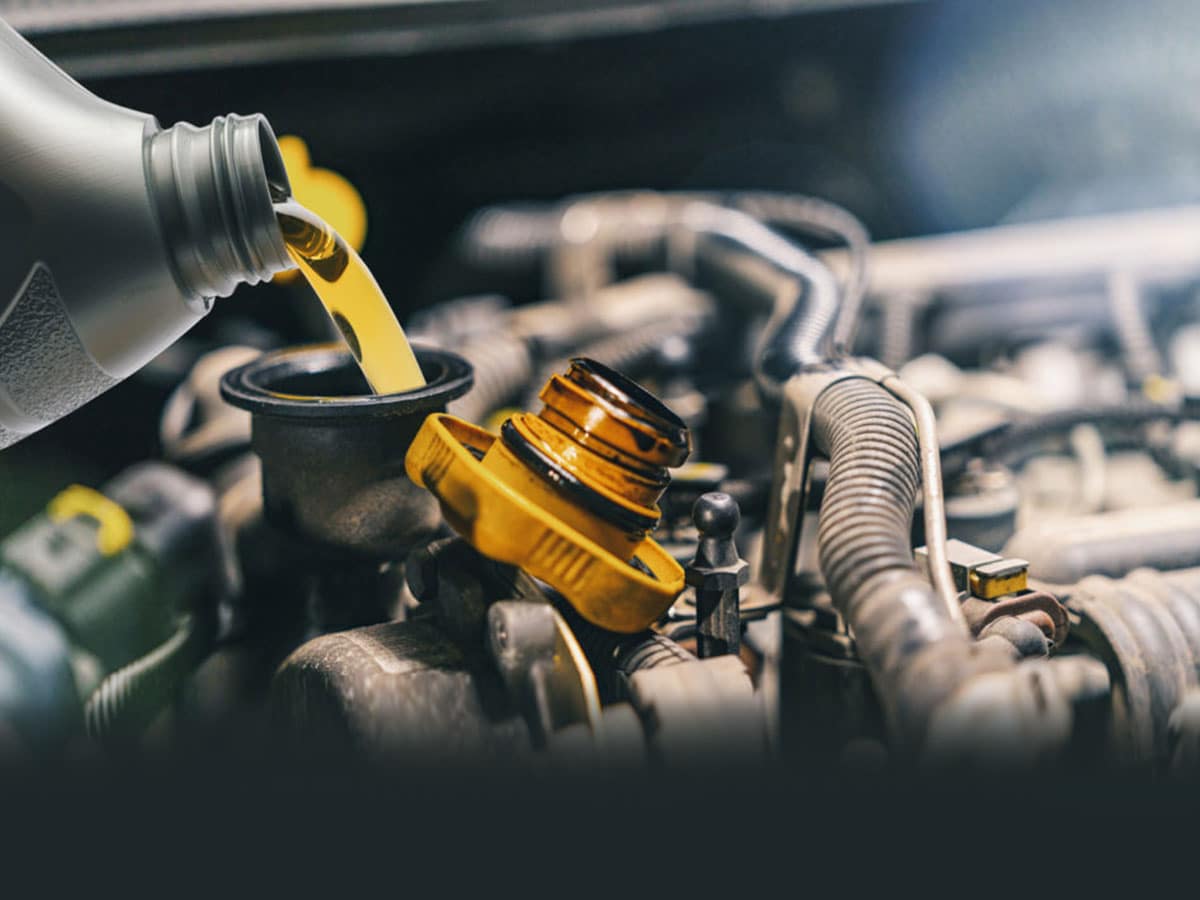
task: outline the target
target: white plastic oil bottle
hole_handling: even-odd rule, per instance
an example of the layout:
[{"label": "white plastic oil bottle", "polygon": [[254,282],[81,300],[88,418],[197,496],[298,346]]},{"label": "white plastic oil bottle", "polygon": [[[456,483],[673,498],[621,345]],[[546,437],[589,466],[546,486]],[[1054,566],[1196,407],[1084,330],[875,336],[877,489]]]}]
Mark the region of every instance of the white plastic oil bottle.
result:
[{"label": "white plastic oil bottle", "polygon": [[214,298],[229,296],[239,283],[258,283],[293,265],[273,207],[290,196],[289,181],[270,126],[262,115],[219,117],[202,129],[182,122],[164,130],[152,116],[108,103],[83,88],[0,21],[0,449],[78,408],[150,361],[211,309]]}]

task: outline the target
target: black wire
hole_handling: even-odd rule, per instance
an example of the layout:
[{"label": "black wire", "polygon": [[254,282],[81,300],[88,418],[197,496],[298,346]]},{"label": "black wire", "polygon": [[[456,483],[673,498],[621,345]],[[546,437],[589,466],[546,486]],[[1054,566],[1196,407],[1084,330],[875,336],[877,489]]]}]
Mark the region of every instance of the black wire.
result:
[{"label": "black wire", "polygon": [[1085,406],[1053,411],[999,425],[949,446],[942,446],[943,477],[947,480],[962,475],[972,458],[978,458],[1008,465],[1017,465],[1038,452],[1047,441],[1060,438],[1078,425],[1091,424],[1108,433],[1106,443],[1112,444],[1114,433],[1141,427],[1156,421],[1177,422],[1184,418],[1181,412],[1144,401],[1134,401],[1121,405]]}]

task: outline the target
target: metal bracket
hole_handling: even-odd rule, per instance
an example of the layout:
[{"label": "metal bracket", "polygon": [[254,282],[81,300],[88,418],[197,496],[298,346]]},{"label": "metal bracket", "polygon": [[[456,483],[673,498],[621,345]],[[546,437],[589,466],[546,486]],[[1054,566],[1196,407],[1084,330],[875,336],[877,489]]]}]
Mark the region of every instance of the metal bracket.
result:
[{"label": "metal bracket", "polygon": [[809,491],[809,469],[813,454],[811,438],[811,413],[819,396],[834,383],[853,378],[864,378],[879,383],[895,373],[877,361],[864,358],[849,358],[833,364],[836,368],[806,371],[793,376],[784,384],[781,396],[782,403],[771,490],[757,578],[747,591],[758,606],[768,598],[776,605],[782,603],[789,579],[794,573]]},{"label": "metal bracket", "polygon": [[601,709],[595,677],[577,640],[559,613],[547,602],[532,602],[524,600],[500,600],[488,609],[488,649],[512,698],[522,710],[538,744],[545,745],[551,734],[563,728],[583,722],[596,737],[600,729]]}]

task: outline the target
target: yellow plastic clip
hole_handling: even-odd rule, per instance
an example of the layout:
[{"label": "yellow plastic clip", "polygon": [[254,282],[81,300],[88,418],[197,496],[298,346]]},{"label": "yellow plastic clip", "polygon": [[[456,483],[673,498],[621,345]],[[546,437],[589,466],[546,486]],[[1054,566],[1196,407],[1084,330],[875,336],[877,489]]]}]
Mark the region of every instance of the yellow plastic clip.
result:
[{"label": "yellow plastic clip", "polygon": [[134,538],[134,525],[126,510],[117,503],[94,489],[75,483],[62,491],[48,504],[47,513],[52,521],[61,522],[80,515],[96,520],[99,526],[96,536],[97,549],[103,556],[112,556],[124,550]]}]

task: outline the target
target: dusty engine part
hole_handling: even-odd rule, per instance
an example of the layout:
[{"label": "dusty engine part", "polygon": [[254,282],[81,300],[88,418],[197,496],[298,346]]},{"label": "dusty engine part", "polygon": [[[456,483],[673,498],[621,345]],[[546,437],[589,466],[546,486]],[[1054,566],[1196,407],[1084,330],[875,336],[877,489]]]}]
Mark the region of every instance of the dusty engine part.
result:
[{"label": "dusty engine part", "polygon": [[[898,402],[879,387],[859,378],[830,385],[819,397],[813,409],[814,443],[831,458],[830,476],[822,504],[820,524],[821,566],[833,601],[854,631],[857,650],[872,675],[890,725],[904,742],[921,748],[934,719],[958,702],[964,687],[975,679],[1017,677],[1010,657],[972,643],[940,606],[927,582],[917,575],[907,535],[919,479],[916,440]],[[1019,707],[1034,717],[1016,730],[1025,741],[1041,727],[1034,702]],[[944,737],[951,743],[970,744],[966,733]],[[887,497],[884,504],[867,504],[871,496]],[[906,635],[899,649],[893,641],[898,631]],[[1058,737],[1051,722],[1043,739]],[[869,540],[856,539],[856,532],[870,536]]]},{"label": "dusty engine part", "polygon": [[1091,574],[1119,578],[1140,567],[1170,570],[1200,566],[1200,500],[1166,506],[1124,510],[1034,524],[1019,531],[1005,545],[1003,553],[1028,560],[1032,575],[1039,580],[1056,584],[1071,584]]},{"label": "dusty engine part", "polygon": [[486,649],[489,606],[501,598],[537,599],[537,587],[510,567],[498,565],[480,556],[460,539],[449,539],[415,551],[407,567],[407,578],[421,606],[410,621],[380,624],[317,637],[295,650],[281,665],[271,684],[271,713],[280,731],[301,740],[342,746],[377,757],[440,757],[449,752],[467,758],[512,758],[532,751],[534,738]]},{"label": "dusty engine part", "polygon": [[505,687],[481,653],[471,656],[430,622],[386,623],[327,635],[307,643],[286,660],[274,680],[272,699],[274,714],[281,730],[302,740],[345,746],[377,756],[447,759],[448,752],[466,757],[500,759],[526,751],[531,743],[527,727],[510,703]]},{"label": "dusty engine part", "polygon": [[426,415],[440,410],[471,387],[471,367],[450,351],[418,347],[417,355],[429,383],[418,390],[386,395],[371,395],[349,352],[332,344],[269,353],[225,374],[221,390],[227,402],[251,412],[253,449],[262,462],[262,490],[266,522],[279,534],[274,543],[289,566],[308,575],[306,594],[316,630],[386,621],[390,617],[402,579],[397,563],[418,543],[431,537],[438,527],[437,505],[430,496],[414,487],[399,466]]},{"label": "dusty engine part", "polygon": [[[217,629],[217,602],[230,587],[223,578],[213,493],[205,483],[163,463],[143,463],[130,469],[98,491],[76,485],[59,494],[44,512],[0,544],[0,582],[4,584],[3,602],[14,614],[3,622],[4,670],[34,676],[33,683],[18,677],[4,693],[0,717],[32,746],[55,751],[86,728],[95,737],[134,735],[160,713],[213,644]],[[21,690],[26,683],[42,685],[35,693]]]},{"label": "dusty engine part", "polygon": [[559,613],[549,603],[501,600],[488,609],[489,650],[512,699],[524,712],[537,746],[544,746],[554,733],[575,726],[586,728],[595,733],[601,728],[601,706],[596,681],[578,641]]},{"label": "dusty engine part", "polygon": [[635,673],[646,669],[680,664],[696,659],[695,655],[670,638],[658,632],[650,630],[632,634],[617,633],[600,628],[587,621],[564,603],[560,609],[579,641],[597,678],[602,698],[607,701],[629,698],[629,679]]},{"label": "dusty engine part", "polygon": [[[298,739],[351,748],[377,758],[447,758],[539,761],[540,765],[647,766],[694,758],[698,739],[719,723],[742,723],[726,745],[761,758],[765,750],[764,720],[744,668],[735,658],[671,680],[638,680],[642,674],[668,666],[700,665],[700,661],[660,634],[626,635],[605,631],[581,618],[562,598],[547,593],[517,568],[485,558],[459,537],[432,544],[409,559],[409,583],[421,603],[410,621],[360,628],[315,638],[293,653],[281,666],[272,688],[272,710],[282,730]],[[622,675],[620,694],[609,692],[602,710],[596,682]]]},{"label": "dusty engine part", "polygon": [[1181,722],[1191,715],[1192,695],[1200,678],[1200,570],[1192,569],[1166,573],[1140,568],[1117,580],[1097,575],[1088,576],[1071,588],[1067,604],[1079,621],[1073,632],[1108,666],[1112,676],[1112,697],[1109,739],[1111,751],[1121,763],[1165,767],[1186,731]]},{"label": "dusty engine part", "polygon": [[[901,755],[945,761],[1052,757],[1060,751],[1070,730],[1072,699],[1063,695],[1050,705],[1036,703],[1028,694],[1044,685],[1015,664],[1012,643],[975,642],[966,627],[946,548],[945,524],[930,504],[938,495],[925,490],[925,527],[941,526],[930,534],[929,580],[943,573],[948,583],[936,591],[915,569],[910,533],[918,486],[941,485],[935,466],[929,466],[919,435],[929,438],[930,415],[919,415],[917,432],[903,402],[886,389],[887,373],[872,378],[851,370],[793,378],[783,390],[789,416],[781,425],[777,471],[760,578],[765,589],[787,598],[802,539],[799,527],[808,506],[807,470],[813,449],[831,458],[829,473],[820,501],[819,562],[834,608],[853,634],[854,655],[862,660],[879,695],[891,742]],[[1014,742],[1003,748],[995,743],[996,735],[1007,732]]]},{"label": "dusty engine part", "polygon": [[413,544],[432,533],[436,524],[434,508],[427,495],[413,489],[395,469],[427,414],[444,409],[447,403],[471,388],[471,368],[449,351],[425,349],[417,353],[429,382],[424,388],[393,395],[371,395],[348,352],[336,345],[286,350],[269,354],[228,372],[221,383],[225,401],[252,412],[252,446],[262,462],[266,517],[295,538],[336,551],[383,559],[401,557]]},{"label": "dusty engine part", "polygon": [[585,650],[588,636],[602,632],[582,619],[570,607],[518,568],[484,557],[462,538],[447,538],[424,547],[408,558],[407,581],[423,612],[434,616],[443,630],[467,646],[485,646],[505,682],[511,698],[529,721],[535,743],[543,746],[554,732],[580,723],[595,731],[600,714],[596,673],[606,670],[594,667]]}]

